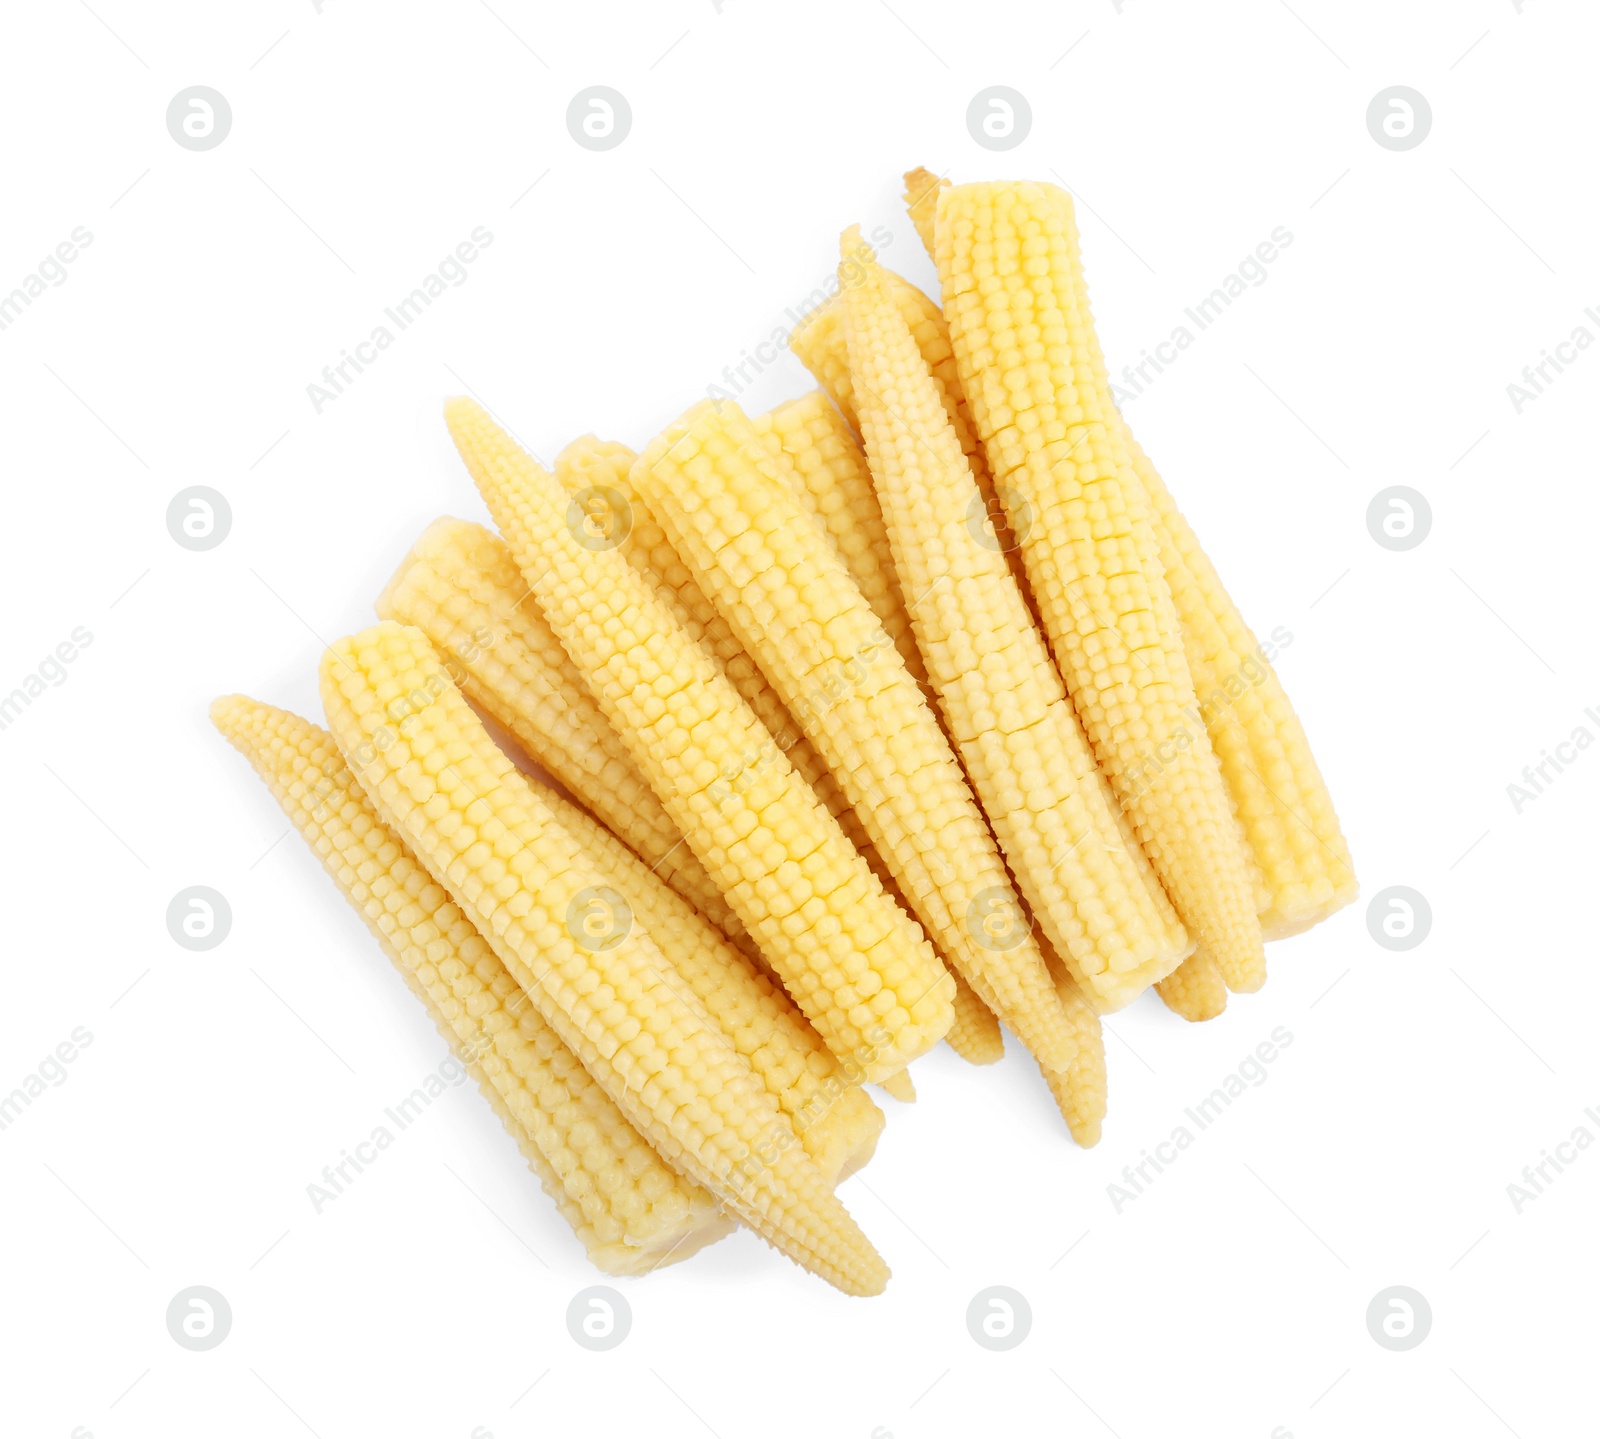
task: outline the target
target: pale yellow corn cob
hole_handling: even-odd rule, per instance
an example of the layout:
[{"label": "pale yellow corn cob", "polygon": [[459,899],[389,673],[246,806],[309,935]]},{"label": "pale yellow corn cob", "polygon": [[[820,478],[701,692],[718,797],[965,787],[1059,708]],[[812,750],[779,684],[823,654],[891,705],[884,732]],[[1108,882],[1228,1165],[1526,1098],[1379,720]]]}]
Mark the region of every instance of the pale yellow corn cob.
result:
[{"label": "pale yellow corn cob", "polygon": [[[744,955],[725,942],[694,908],[662,883],[624,844],[596,821],[535,780],[528,781],[564,829],[572,835],[625,904],[633,921],[643,925],[677,976],[681,977],[765,1085],[806,1149],[830,1182],[863,1166],[871,1156],[884,1123],[883,1115],[854,1077],[848,1076],[780,987]],[[608,910],[599,910],[601,924],[614,924],[617,917]]]},{"label": "pale yellow corn cob", "polygon": [[888,1275],[885,1266],[805,1152],[772,1097],[698,1001],[671,982],[667,962],[641,923],[596,938],[588,924],[589,908],[608,888],[600,871],[500,750],[445,674],[427,638],[414,628],[385,623],[331,646],[321,665],[322,696],[334,738],[378,813],[401,834],[478,928],[551,1026],[633,1123],[674,1167],[712,1192],[771,1244],[849,1294],[879,1293]]},{"label": "pale yellow corn cob", "polygon": [[625,446],[587,435],[571,442],[555,459],[554,474],[574,500],[567,517],[591,549],[619,549],[685,631],[713,659],[840,826],[853,847],[865,853],[868,843],[865,831],[829,771],[784,706],[782,700],[684,564],[646,501],[635,489],[629,471],[637,455]]},{"label": "pale yellow corn cob", "polygon": [[1060,1000],[1072,1019],[1078,1038],[1076,1059],[1065,1070],[1055,1071],[1041,1067],[1043,1075],[1075,1141],[1085,1149],[1099,1142],[1107,1104],[1107,1083],[1103,1029],[1099,1016],[1079,987],[1062,966],[1053,964],[1052,968],[1057,977]]},{"label": "pale yellow corn cob", "polygon": [[514,1139],[597,1266],[609,1274],[637,1274],[686,1257],[733,1227],[709,1192],[676,1173],[660,1159],[544,1020],[477,930],[420,863],[402,838],[383,822],[345,764],[330,735],[306,720],[239,695],[217,700],[210,713],[217,728],[248,759],[489,1096]]},{"label": "pale yellow corn cob", "polygon": [[1132,462],[1148,498],[1195,685],[1200,720],[1204,723],[1268,897],[1260,915],[1265,939],[1285,938],[1309,928],[1356,899],[1358,886],[1346,840],[1302,726],[1273,668],[1153,466],[1130,433],[1126,435]]},{"label": "pale yellow corn cob", "polygon": [[[1346,842],[1302,728],[1273,669],[1158,474],[1118,410],[1117,423],[1144,497],[1179,621],[1199,707],[1253,857],[1262,876],[1261,919],[1264,939],[1283,938],[1309,927],[1351,901],[1358,892]],[[919,217],[948,183],[919,168],[905,175],[908,206],[930,255],[935,251],[931,232]],[[1091,316],[1074,217],[1070,254],[1081,315]],[[1109,388],[1103,356],[1092,322],[1084,330],[1097,378]]]},{"label": "pale yellow corn cob", "polygon": [[1157,993],[1168,1009],[1191,1022],[1200,1022],[1214,1018],[1226,1009],[1227,991],[1219,966],[1202,950],[1197,950],[1171,974],[1157,984]]},{"label": "pale yellow corn cob", "polygon": [[916,1091],[908,1069],[904,1069],[880,1081],[879,1087],[900,1103],[914,1103],[916,1099]]},{"label": "pale yellow corn cob", "polygon": [[952,983],[917,926],[884,892],[868,866],[722,673],[622,555],[584,547],[565,523],[566,495],[475,404],[456,399],[446,413],[458,447],[547,616],[680,829],[784,984],[835,1056],[851,1062],[870,1080],[882,1080],[937,1041],[950,1024]]},{"label": "pale yellow corn cob", "polygon": [[376,602],[378,617],[420,627],[444,658],[447,670],[467,695],[515,738],[528,755],[571,791],[726,936],[741,936],[744,928],[688,846],[592,696],[587,683],[550,628],[502,539],[477,524],[441,517],[423,533]]},{"label": "pale yellow corn cob", "polygon": [[[1033,605],[1018,547],[1003,506],[998,502],[983,451],[961,387],[959,369],[951,347],[948,326],[938,304],[899,274],[881,268],[879,273],[933,377],[943,405],[984,500],[997,549],[1006,556],[1027,601]],[[808,316],[789,341],[790,345],[858,433],[860,424],[844,326],[843,296],[837,294]],[[871,251],[863,245],[860,253],[870,261]]]},{"label": "pale yellow corn cob", "polygon": [[859,234],[847,231],[842,246],[852,263],[839,267],[849,349],[861,425],[902,585],[913,596],[912,621],[950,731],[1024,897],[1072,975],[1102,1009],[1118,1008],[1175,967],[1190,945],[1170,905],[1141,871],[1149,862],[1123,835],[1061,681],[1008,565],[982,524],[982,498],[910,331],[888,297],[876,265],[859,257]]},{"label": "pale yellow corn cob", "polygon": [[[1160,476],[1118,411],[1115,419],[1147,507],[1181,628],[1199,709],[1266,891],[1260,917],[1265,939],[1282,938],[1305,930],[1354,900],[1358,890],[1348,847],[1302,726],[1274,670]],[[1096,378],[1109,391],[1105,362],[1093,324],[1074,215],[1069,210],[1069,254],[1077,300]]]},{"label": "pale yellow corn cob", "polygon": [[974,1065],[984,1065],[996,1062],[1003,1057],[1004,1045],[998,1019],[969,986],[956,973],[955,1017],[950,1030],[945,1036],[946,1042],[961,1058]]},{"label": "pale yellow corn cob", "polygon": [[942,192],[938,203],[937,256],[954,350],[998,490],[1006,504],[1053,649],[1095,751],[1187,929],[1216,959],[1231,988],[1253,990],[1266,979],[1253,868],[1207,735],[1186,716],[1196,700],[1159,551],[1105,388],[1096,382],[1072,279],[1068,195],[1052,186],[1006,183],[957,186]]},{"label": "pale yellow corn cob", "polygon": [[819,389],[752,419],[751,424],[772,455],[782,454],[789,462],[784,475],[797,483],[797,492],[826,532],[914,678],[924,684],[927,678],[895,571],[881,512],[864,453],[846,421]]},{"label": "pale yellow corn cob", "polygon": [[937,945],[981,996],[1046,1063],[1066,1065],[1073,1040],[1036,944],[1024,933],[1005,949],[985,941],[983,922],[987,907],[1017,905],[1003,864],[944,733],[825,533],[805,508],[748,421],[732,402],[704,401],[649,444],[633,473],[684,560],[780,693],[852,801],[876,848]]},{"label": "pale yellow corn cob", "polygon": [[904,173],[904,198],[909,216],[926,251],[932,258],[935,250],[935,225],[938,197],[941,189],[949,186],[949,180],[935,175],[924,168],[920,167]]}]

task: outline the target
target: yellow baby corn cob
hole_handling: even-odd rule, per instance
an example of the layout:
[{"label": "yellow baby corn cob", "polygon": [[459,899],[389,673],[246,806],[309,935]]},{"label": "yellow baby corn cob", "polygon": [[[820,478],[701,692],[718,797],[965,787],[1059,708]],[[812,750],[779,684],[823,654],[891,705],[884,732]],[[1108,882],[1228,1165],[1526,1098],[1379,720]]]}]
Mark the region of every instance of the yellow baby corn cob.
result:
[{"label": "yellow baby corn cob", "polygon": [[935,250],[935,225],[938,197],[941,189],[949,186],[949,180],[935,175],[923,167],[904,172],[904,198],[909,216],[926,251],[932,258]]},{"label": "yellow baby corn cob", "polygon": [[914,1103],[916,1099],[916,1091],[908,1069],[903,1069],[879,1082],[879,1087],[900,1103]]},{"label": "yellow baby corn cob", "polygon": [[[1355,898],[1358,889],[1346,840],[1300,722],[1272,666],[1159,475],[1120,414],[1113,414],[1145,501],[1180,624],[1199,709],[1267,894],[1259,919],[1266,939],[1283,938],[1311,927]],[[1097,381],[1109,391],[1105,362],[1092,321],[1075,220],[1069,208],[1069,253],[1076,296]]]},{"label": "yellow baby corn cob", "polygon": [[[874,1150],[885,1118],[856,1080],[847,1075],[782,989],[747,957],[725,942],[689,904],[667,887],[613,834],[548,788],[530,779],[530,785],[625,903],[634,921],[643,925],[676,975],[680,976],[772,1095],[807,1151],[830,1182],[865,1165]],[[597,909],[602,928],[612,928],[613,913]]]},{"label": "yellow baby corn cob", "polygon": [[736,404],[705,400],[649,444],[632,473],[685,560],[778,690],[851,799],[878,852],[936,943],[974,989],[1044,1062],[1063,1067],[1072,1057],[1072,1037],[1036,944],[1022,932],[1005,948],[987,942],[982,923],[989,908],[1017,905],[1005,868],[943,732],[836,552]]},{"label": "yellow baby corn cob", "polygon": [[1197,950],[1171,974],[1156,985],[1157,993],[1168,1009],[1191,1022],[1200,1022],[1216,1017],[1226,1008],[1227,990],[1219,966],[1202,950]]},{"label": "yellow baby corn cob", "polygon": [[1107,1084],[1103,1030],[1099,1016],[1079,987],[1051,953],[1052,969],[1057,978],[1060,1000],[1072,1019],[1078,1038],[1076,1059],[1065,1070],[1055,1071],[1041,1067],[1045,1079],[1075,1141],[1083,1148],[1091,1147],[1099,1141],[1107,1104]]},{"label": "yellow baby corn cob", "polygon": [[636,1127],[677,1170],[709,1189],[770,1243],[847,1293],[881,1292],[887,1269],[830,1188],[766,1089],[696,999],[685,997],[644,925],[627,920],[598,935],[590,928],[591,905],[610,902],[604,876],[501,751],[446,676],[427,638],[417,629],[384,623],[330,647],[321,666],[321,687],[332,734],[379,814],[404,837],[478,928],[551,1026]]},{"label": "yellow baby corn cob", "polygon": [[936,240],[946,314],[964,385],[996,482],[1016,530],[1051,645],[1097,755],[1189,933],[1214,956],[1231,988],[1254,990],[1266,979],[1253,868],[1208,738],[1184,721],[1196,698],[1158,548],[1104,387],[1096,383],[1078,308],[1069,252],[1070,197],[1050,185],[1002,183],[954,186],[939,198]]},{"label": "yellow baby corn cob", "polygon": [[959,975],[955,973],[956,989],[954,1004],[955,1017],[950,1030],[945,1036],[946,1042],[961,1058],[974,1065],[984,1065],[996,1062],[1003,1057],[1004,1046],[998,1019]]},{"label": "yellow baby corn cob", "polygon": [[1142,448],[1127,434],[1130,455],[1156,521],[1164,566],[1183,632],[1200,712],[1268,897],[1260,916],[1264,937],[1277,940],[1304,931],[1354,900],[1358,887],[1346,840],[1302,726],[1273,668]]},{"label": "yellow baby corn cob", "polygon": [[786,476],[797,483],[797,493],[826,532],[914,678],[925,684],[927,675],[913,635],[865,455],[846,422],[820,389],[785,403],[750,421],[771,455],[787,457]]},{"label": "yellow baby corn cob", "polygon": [[245,755],[481,1084],[535,1171],[597,1266],[609,1274],[639,1274],[686,1257],[733,1227],[709,1192],[668,1168],[550,1028],[476,929],[378,814],[347,768],[330,735],[306,720],[240,696],[218,699],[210,712],[219,731]]},{"label": "yellow baby corn cob", "polygon": [[[1357,889],[1346,842],[1302,728],[1273,669],[1155,469],[1118,411],[1115,419],[1144,498],[1178,617],[1200,711],[1266,891],[1260,917],[1265,939],[1283,938],[1309,927],[1354,899]],[[905,175],[908,209],[930,255],[934,253],[930,210],[946,182],[919,168]],[[1074,216],[1069,249],[1080,314],[1089,320],[1090,310]],[[1084,330],[1097,381],[1110,391],[1104,360],[1092,322]]]},{"label": "yellow baby corn cob", "polygon": [[446,668],[468,696],[516,738],[524,750],[630,844],[659,877],[685,897],[728,937],[742,934],[742,925],[688,846],[595,701],[584,678],[549,627],[502,540],[478,524],[441,517],[423,533],[376,602],[378,617],[420,627],[445,659]]},{"label": "yellow baby corn cob", "polygon": [[[999,552],[1004,553],[1031,608],[1032,601],[1018,548],[1002,506],[998,503],[979,437],[971,420],[950,341],[948,326],[938,304],[894,271],[878,269],[891,299],[914,336],[920,354],[931,372],[950,423],[965,454],[982,495]],[[843,296],[837,294],[808,316],[788,343],[857,431],[860,425],[844,327]],[[863,262],[871,260],[871,250],[862,245]],[[856,256],[851,256],[850,271],[854,274]]]},{"label": "yellow baby corn cob", "polygon": [[884,893],[875,876],[727,679],[627,561],[613,551],[588,549],[566,524],[566,495],[477,405],[463,399],[450,402],[445,413],[458,448],[552,625],[678,826],[787,989],[835,1056],[852,1062],[868,1080],[882,1080],[936,1042],[950,1024],[952,983],[914,922]]},{"label": "yellow baby corn cob", "polygon": [[576,525],[589,549],[619,549],[691,638],[708,653],[844,831],[852,846],[865,853],[868,841],[864,830],[827,768],[785,708],[784,703],[686,567],[646,501],[635,489],[629,473],[637,455],[625,446],[588,435],[573,441],[555,458],[554,474],[574,500],[567,516],[569,526]]},{"label": "yellow baby corn cob", "polygon": [[1124,838],[1062,684],[1005,559],[982,524],[982,498],[915,341],[887,294],[876,265],[859,257],[860,237],[852,229],[841,242],[852,263],[839,269],[850,357],[861,425],[903,588],[913,596],[912,619],[947,724],[1024,897],[1072,975],[1102,1009],[1117,1008],[1175,968],[1189,944],[1169,903],[1139,871],[1149,864]]}]

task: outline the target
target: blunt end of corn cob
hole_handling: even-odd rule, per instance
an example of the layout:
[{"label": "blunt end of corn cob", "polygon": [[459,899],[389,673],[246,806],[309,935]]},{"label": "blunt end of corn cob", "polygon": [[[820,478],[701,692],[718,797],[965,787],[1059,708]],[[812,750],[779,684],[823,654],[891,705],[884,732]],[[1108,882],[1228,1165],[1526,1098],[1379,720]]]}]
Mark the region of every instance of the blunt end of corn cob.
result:
[{"label": "blunt end of corn cob", "polygon": [[380,620],[400,622],[394,602],[395,594],[410,575],[416,565],[428,561],[464,532],[478,529],[471,522],[448,516],[440,516],[430,523],[414,542],[398,565],[374,602],[374,610]]}]

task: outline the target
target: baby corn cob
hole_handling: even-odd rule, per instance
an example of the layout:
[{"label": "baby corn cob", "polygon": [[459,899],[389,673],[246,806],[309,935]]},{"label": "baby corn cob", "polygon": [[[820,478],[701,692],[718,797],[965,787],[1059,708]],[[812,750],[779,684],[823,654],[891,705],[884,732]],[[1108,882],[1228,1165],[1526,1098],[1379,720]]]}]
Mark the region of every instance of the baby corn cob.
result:
[{"label": "baby corn cob", "polygon": [[591,435],[572,441],[555,459],[554,474],[574,500],[567,519],[570,526],[577,522],[589,548],[619,549],[693,641],[711,656],[801,776],[845,832],[846,838],[873,864],[865,832],[828,769],[785,708],[783,702],[677,554],[672,543],[629,477],[636,454],[619,443],[601,441]]},{"label": "baby corn cob", "polygon": [[1171,974],[1157,984],[1157,993],[1168,1009],[1191,1022],[1200,1022],[1216,1017],[1226,1008],[1227,990],[1219,966],[1202,950],[1197,950]]},{"label": "baby corn cob", "polygon": [[554,776],[639,853],[661,879],[670,884],[727,936],[740,936],[743,927],[690,849],[596,703],[580,670],[571,661],[529,592],[505,543],[480,525],[442,517],[426,529],[376,602],[378,617],[416,626],[429,636],[464,693],[511,733],[530,757]]},{"label": "baby corn cob", "polygon": [[304,719],[239,696],[218,699],[211,712],[216,728],[248,759],[476,1078],[593,1262],[608,1274],[638,1274],[687,1257],[733,1227],[710,1193],[667,1167],[550,1028],[477,930],[382,819],[350,773],[329,734]]},{"label": "baby corn cob", "polygon": [[949,180],[920,167],[904,173],[904,198],[908,214],[927,253],[932,257],[935,251],[935,224],[938,198],[940,190],[949,186]]},{"label": "baby corn cob", "polygon": [[445,412],[457,445],[548,618],[663,803],[782,981],[835,1056],[852,1061],[868,1080],[884,1079],[936,1042],[950,1024],[952,983],[914,922],[885,894],[872,872],[727,679],[620,554],[588,548],[567,525],[564,493],[473,402],[455,399]]},{"label": "baby corn cob", "polygon": [[[1199,710],[1267,894],[1260,916],[1265,939],[1283,938],[1309,928],[1354,899],[1358,889],[1346,840],[1302,727],[1273,668],[1163,481],[1118,411],[1112,413],[1145,501],[1181,628]],[[1068,251],[1077,301],[1096,378],[1109,394],[1106,366],[1092,320],[1074,215],[1068,210]]]},{"label": "baby corn cob", "polygon": [[982,922],[990,910],[1017,906],[1004,865],[939,725],[838,555],[743,415],[732,402],[704,401],[650,443],[633,472],[681,555],[785,700],[850,798],[883,860],[944,955],[1043,1062],[1062,1067],[1072,1059],[1072,1036],[1032,935],[1019,931],[1003,946],[987,942]]},{"label": "baby corn cob", "polygon": [[674,973],[681,978],[748,1063],[791,1123],[802,1144],[830,1182],[863,1166],[874,1151],[885,1117],[855,1079],[847,1075],[785,993],[747,957],[725,942],[689,904],[659,881],[636,855],[600,824],[531,778],[529,783],[563,828],[575,839],[661,951]]},{"label": "baby corn cob", "polygon": [[772,456],[784,456],[790,464],[782,468],[811,513],[823,527],[914,678],[926,684],[926,672],[913,635],[865,455],[847,423],[821,390],[814,390],[750,421]]},{"label": "baby corn cob", "polygon": [[1054,1071],[1041,1067],[1043,1075],[1074,1139],[1080,1147],[1089,1148],[1099,1142],[1107,1103],[1107,1086],[1103,1030],[1099,1016],[1062,965],[1051,963],[1057,978],[1060,999],[1072,1019],[1078,1038],[1076,1059],[1063,1071]]},{"label": "baby corn cob", "polygon": [[[932,376],[948,418],[983,496],[996,549],[1006,556],[1024,596],[1033,607],[1023,565],[1003,507],[998,502],[978,435],[970,417],[944,315],[933,300],[898,274],[880,267],[878,272]],[[860,421],[844,326],[844,297],[838,293],[809,315],[790,339],[790,346],[859,433]],[[860,256],[863,264],[871,261],[871,251],[863,244]],[[858,256],[851,256],[849,272],[856,273]]]},{"label": "baby corn cob", "polygon": [[1138,871],[1149,862],[1126,844],[1061,681],[1006,561],[981,523],[982,500],[926,365],[871,262],[859,258],[859,236],[851,230],[842,242],[852,264],[839,270],[859,418],[903,587],[913,596],[911,617],[948,725],[1024,897],[1072,976],[1104,1009],[1119,1007],[1175,967],[1189,946],[1171,906]]},{"label": "baby corn cob", "polygon": [[385,623],[331,646],[321,666],[322,693],[331,731],[378,813],[402,835],[475,924],[551,1026],[628,1117],[675,1168],[706,1187],[774,1246],[849,1294],[881,1292],[887,1269],[831,1190],[770,1095],[700,1004],[669,982],[667,963],[646,930],[627,916],[599,937],[589,928],[589,907],[607,891],[603,875],[493,741],[446,675],[425,636],[419,630]]},{"label": "baby corn cob", "polygon": [[914,1103],[916,1099],[916,1091],[908,1069],[903,1069],[881,1081],[879,1087],[900,1103]]},{"label": "baby corn cob", "polygon": [[1096,383],[1078,308],[1069,249],[1071,199],[1057,188],[1027,182],[955,186],[939,195],[936,241],[946,314],[963,382],[996,482],[1021,543],[1031,584],[1057,659],[1098,756],[1186,927],[1216,960],[1231,988],[1257,989],[1266,979],[1253,868],[1207,735],[1185,721],[1196,698],[1159,552],[1105,389]]},{"label": "baby corn cob", "polygon": [[1123,424],[1130,456],[1148,499],[1195,686],[1199,716],[1207,731],[1268,897],[1259,917],[1265,939],[1285,938],[1313,926],[1355,899],[1358,889],[1350,854],[1329,794],[1299,720],[1273,668],[1153,466]]},{"label": "baby corn cob", "polygon": [[955,974],[954,1022],[945,1037],[947,1044],[962,1058],[973,1065],[984,1065],[996,1062],[1003,1057],[1004,1046],[998,1019],[959,975]]}]

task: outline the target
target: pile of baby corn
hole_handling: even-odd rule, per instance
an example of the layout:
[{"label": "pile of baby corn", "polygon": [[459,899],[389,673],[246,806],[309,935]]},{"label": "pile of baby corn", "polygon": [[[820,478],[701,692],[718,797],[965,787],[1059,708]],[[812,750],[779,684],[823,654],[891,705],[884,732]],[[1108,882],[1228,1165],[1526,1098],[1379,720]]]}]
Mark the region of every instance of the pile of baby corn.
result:
[{"label": "pile of baby corn", "polygon": [[[1150,987],[1183,1019],[1202,1021],[1265,981],[1263,943],[1313,926],[1355,897],[1351,858],[1304,734],[1268,661],[1115,405],[1090,314],[1070,196],[1049,184],[949,184],[920,169],[906,175],[908,209],[939,270],[942,306],[879,265],[854,228],[843,234],[838,290],[790,341],[823,388],[752,419],[730,401],[701,401],[639,453],[585,436],[545,471],[469,399],[448,402],[446,423],[499,531],[447,518],[426,529],[376,603],[382,623],[331,646],[320,669],[328,729],[241,696],[216,701],[214,723],[251,761],[476,1077],[597,1266],[632,1275],[687,1256],[740,1221],[847,1294],[879,1293],[889,1271],[834,1192],[873,1153],[884,1119],[862,1083],[912,1099],[907,1065],[942,1039],[974,1065],[1000,1058],[1002,1021],[1033,1056],[1079,1144],[1098,1140],[1107,1092],[1100,1018]],[[525,773],[490,735],[486,714],[559,789]]]}]

